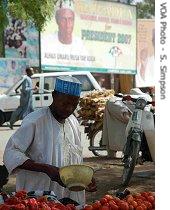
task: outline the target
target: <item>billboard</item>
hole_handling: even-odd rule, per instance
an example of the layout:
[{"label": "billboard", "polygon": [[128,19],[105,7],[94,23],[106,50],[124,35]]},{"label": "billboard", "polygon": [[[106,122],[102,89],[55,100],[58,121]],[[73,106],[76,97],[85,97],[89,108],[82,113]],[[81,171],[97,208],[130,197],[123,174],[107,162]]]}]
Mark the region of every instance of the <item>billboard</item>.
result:
[{"label": "billboard", "polygon": [[39,65],[39,36],[38,32],[34,26],[33,24],[27,24],[26,26],[26,23],[18,19],[16,19],[9,17],[9,24],[5,30],[4,34],[5,46],[5,57],[8,58],[28,58],[29,62],[29,66],[33,66],[38,67]]},{"label": "billboard", "polygon": [[112,2],[89,0],[79,0],[69,1],[58,1],[55,9],[53,18],[48,22],[46,27],[41,36],[41,66],[42,70],[63,70],[65,71],[70,70],[88,70],[92,72],[101,72],[105,73],[109,72],[127,74],[136,74],[136,7],[134,6]]},{"label": "billboard", "polygon": [[151,19],[139,19],[137,25],[137,72],[135,79],[136,81],[136,87],[148,87],[153,86],[155,85],[154,74],[154,60],[155,40],[155,21]]},{"label": "billboard", "polygon": [[28,65],[28,59],[19,59],[13,58],[15,59],[5,58],[0,58],[0,88],[1,92],[3,92],[8,88],[10,87],[18,81],[21,77],[21,76],[25,74],[25,70]]}]

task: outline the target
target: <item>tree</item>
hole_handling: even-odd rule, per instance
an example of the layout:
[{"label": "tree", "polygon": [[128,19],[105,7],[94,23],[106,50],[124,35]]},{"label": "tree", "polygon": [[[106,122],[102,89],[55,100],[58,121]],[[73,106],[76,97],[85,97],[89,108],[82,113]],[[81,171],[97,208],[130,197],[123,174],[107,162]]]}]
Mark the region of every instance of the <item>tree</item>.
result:
[{"label": "tree", "polygon": [[141,2],[139,2],[135,5],[137,5],[137,18],[144,19],[144,18],[149,19],[153,18],[155,15],[155,0],[144,0]]},{"label": "tree", "polygon": [[41,31],[43,28],[45,24],[46,20],[47,20],[52,16],[56,0],[28,0],[30,1],[22,0],[0,0],[0,22],[1,22],[0,26],[0,30],[3,30],[8,23],[8,14],[9,14],[17,19],[20,19],[25,21],[34,23],[36,28]]},{"label": "tree", "polygon": [[55,5],[57,0],[0,0],[0,57],[4,57],[3,40],[3,34],[4,30],[8,24],[8,15],[11,15],[13,18],[20,19],[26,22],[26,23],[30,22],[30,23],[34,24],[38,31],[42,31],[44,27],[47,20],[50,19],[53,14],[54,8]]}]

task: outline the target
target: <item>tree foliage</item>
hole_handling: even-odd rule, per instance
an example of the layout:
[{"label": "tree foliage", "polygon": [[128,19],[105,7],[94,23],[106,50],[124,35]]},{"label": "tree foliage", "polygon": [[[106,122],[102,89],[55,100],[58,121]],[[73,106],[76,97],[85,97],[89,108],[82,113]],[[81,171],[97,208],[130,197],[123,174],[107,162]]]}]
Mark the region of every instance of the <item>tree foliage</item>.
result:
[{"label": "tree foliage", "polygon": [[8,19],[6,14],[7,14],[6,8],[4,2],[4,0],[0,0],[0,31],[3,31],[4,27],[8,24]]},{"label": "tree foliage", "polygon": [[141,2],[139,2],[135,5],[137,5],[137,18],[144,19],[144,18],[149,19],[154,18],[155,14],[155,0],[144,0]]},{"label": "tree foliage", "polygon": [[1,29],[3,28],[7,25],[8,21],[7,15],[9,14],[14,18],[23,20],[26,22],[30,21],[30,22],[34,23],[37,29],[41,31],[43,28],[47,20],[52,16],[56,0],[0,0],[0,15]]}]

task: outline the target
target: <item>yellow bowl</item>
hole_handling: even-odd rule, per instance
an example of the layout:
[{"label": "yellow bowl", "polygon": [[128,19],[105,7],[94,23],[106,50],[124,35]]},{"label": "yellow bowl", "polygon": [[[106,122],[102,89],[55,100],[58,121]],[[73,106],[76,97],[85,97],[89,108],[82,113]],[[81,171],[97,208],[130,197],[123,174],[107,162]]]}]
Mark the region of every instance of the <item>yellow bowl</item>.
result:
[{"label": "yellow bowl", "polygon": [[94,171],[92,167],[86,165],[80,164],[78,165],[73,165],[61,167],[59,171],[61,180],[70,191],[81,191],[85,189],[90,183],[92,179]]}]

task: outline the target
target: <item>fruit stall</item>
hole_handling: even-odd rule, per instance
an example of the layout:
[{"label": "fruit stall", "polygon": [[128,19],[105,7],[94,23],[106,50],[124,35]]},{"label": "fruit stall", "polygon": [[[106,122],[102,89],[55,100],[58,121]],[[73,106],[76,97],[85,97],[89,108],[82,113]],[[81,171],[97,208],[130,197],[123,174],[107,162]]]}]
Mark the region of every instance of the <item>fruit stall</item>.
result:
[{"label": "fruit stall", "polygon": [[50,192],[44,192],[41,196],[39,192],[37,195],[34,191],[32,192],[27,192],[23,190],[24,191],[19,191],[10,195],[3,192],[0,193],[0,210],[74,210],[78,209],[87,210],[154,210],[155,208],[155,196],[154,192],[143,192],[134,194],[130,194],[130,191],[126,196],[122,196],[121,193],[119,195],[115,196],[107,194],[105,195],[101,198],[92,203],[82,206],[78,205],[75,201],[72,200],[67,198],[59,200],[59,202],[56,198],[55,195]]}]

